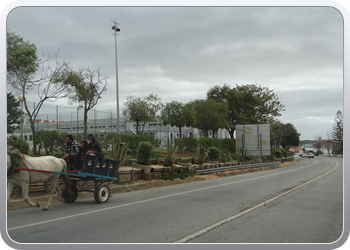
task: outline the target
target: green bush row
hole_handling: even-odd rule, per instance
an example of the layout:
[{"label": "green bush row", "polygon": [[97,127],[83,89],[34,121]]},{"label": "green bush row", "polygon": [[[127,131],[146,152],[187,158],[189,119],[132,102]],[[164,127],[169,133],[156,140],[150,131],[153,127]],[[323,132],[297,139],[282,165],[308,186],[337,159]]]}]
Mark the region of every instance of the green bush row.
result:
[{"label": "green bush row", "polygon": [[137,149],[140,143],[143,142],[150,142],[155,149],[159,148],[160,146],[161,141],[159,139],[155,139],[151,136],[150,135],[130,134],[119,134],[113,133],[107,135],[103,137],[98,138],[103,150],[107,151],[111,150],[112,141],[118,137],[119,137],[122,142],[128,143],[128,147],[130,151],[130,153],[134,155],[137,153]]},{"label": "green bush row", "polygon": [[235,153],[236,151],[236,140],[234,139],[227,138],[223,139],[209,138],[204,137],[204,138],[197,139],[190,137],[186,137],[184,138],[180,138],[176,139],[178,142],[178,149],[182,151],[196,151],[196,149],[201,147],[207,149],[211,147],[215,147],[225,152],[231,152]]}]

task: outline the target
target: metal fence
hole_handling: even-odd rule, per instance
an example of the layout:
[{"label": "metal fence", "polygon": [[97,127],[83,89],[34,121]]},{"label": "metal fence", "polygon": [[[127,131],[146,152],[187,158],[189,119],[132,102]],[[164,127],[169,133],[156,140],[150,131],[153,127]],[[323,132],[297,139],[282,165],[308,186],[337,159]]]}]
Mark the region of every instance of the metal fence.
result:
[{"label": "metal fence", "polygon": [[[84,109],[71,106],[65,106],[50,104],[44,104],[41,108],[39,113],[35,120],[35,130],[38,131],[42,130],[51,131],[55,130],[60,133],[64,132],[68,134],[77,135],[82,135],[84,131]],[[121,115],[120,116],[119,124],[117,124],[117,114],[115,109],[98,110],[92,109],[87,114],[87,134],[94,134],[96,138],[112,133],[117,133],[117,126],[119,126],[119,134],[136,134],[136,126],[135,122],[130,121],[128,117]],[[179,127],[163,126],[162,121],[154,121],[145,124],[145,126],[140,126],[140,130],[143,130],[143,134],[147,134],[157,139],[160,139],[162,146],[166,145],[167,138],[179,138]],[[24,115],[23,130],[23,137],[32,147],[32,131],[28,116],[23,108]],[[182,127],[182,137],[187,137],[200,138],[198,129],[190,127]],[[229,134],[226,130],[220,129],[220,135],[219,139],[224,138],[228,138]],[[37,104],[33,102],[28,102],[27,104],[30,111],[32,112],[35,108]],[[21,129],[14,130],[14,135],[19,136],[21,135]]]},{"label": "metal fence", "polygon": [[[42,130],[55,130],[59,132],[67,132],[73,134],[80,134],[83,132],[84,124],[84,110],[76,107],[44,104],[41,108],[35,120],[35,127],[37,131]],[[90,110],[87,114],[87,127],[90,133],[99,134],[105,132],[117,132],[117,114],[112,110]],[[31,134],[29,118],[24,110],[25,116],[24,114],[23,133],[26,134]],[[32,113],[37,104],[28,102],[28,107]],[[120,127],[124,127],[125,122],[129,122],[122,115],[120,121],[124,121],[119,123]],[[16,130],[15,133],[20,133],[20,130]]]}]

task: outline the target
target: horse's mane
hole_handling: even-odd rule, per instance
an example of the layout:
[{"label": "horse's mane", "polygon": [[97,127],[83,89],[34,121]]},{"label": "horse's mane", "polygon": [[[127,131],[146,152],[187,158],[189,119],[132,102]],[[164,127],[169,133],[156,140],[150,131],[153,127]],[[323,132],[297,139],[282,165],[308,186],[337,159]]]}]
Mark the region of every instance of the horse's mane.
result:
[{"label": "horse's mane", "polygon": [[[11,160],[11,164],[16,164],[15,163],[16,161],[19,165],[19,167],[29,168],[28,167],[26,162],[22,160],[22,156],[24,159],[24,155],[19,151],[19,149],[11,145],[7,145],[7,152],[10,156]],[[14,160],[17,158],[19,160]],[[13,166],[15,165],[11,165]],[[16,157],[17,156],[19,157]]]},{"label": "horse's mane", "polygon": [[20,151],[15,147],[11,145],[7,145],[7,152],[11,155],[17,155],[21,156],[22,155]]}]

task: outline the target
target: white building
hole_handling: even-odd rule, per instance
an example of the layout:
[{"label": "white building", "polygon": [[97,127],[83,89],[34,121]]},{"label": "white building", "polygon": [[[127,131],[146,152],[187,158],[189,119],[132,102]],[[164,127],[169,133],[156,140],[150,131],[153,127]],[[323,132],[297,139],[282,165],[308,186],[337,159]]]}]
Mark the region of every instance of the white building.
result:
[{"label": "white building", "polygon": [[[67,134],[78,135],[83,135],[84,120],[59,121],[46,119],[48,120],[36,120],[35,125],[35,130],[38,131],[42,130],[51,131],[66,132]],[[146,123],[144,127],[141,125],[138,130],[143,130],[143,134],[151,135],[153,138],[161,140],[161,146],[166,145],[168,136],[171,139],[180,137],[178,127],[166,126],[162,125],[161,121]],[[117,133],[117,122],[115,118],[104,118],[102,119],[98,119],[88,120],[87,125],[87,134],[94,134],[96,138],[113,133]],[[136,123],[120,118],[119,131],[122,134],[126,133],[131,134],[136,134]],[[33,139],[32,132],[29,121],[26,118],[23,123],[23,137],[31,147],[33,144]],[[182,137],[192,137],[197,139],[201,138],[201,132],[196,128],[186,126],[181,128]],[[225,129],[219,129],[216,134],[216,138],[221,139],[230,138],[229,132]],[[19,129],[14,132],[14,136],[21,137],[21,130]],[[8,137],[13,135],[7,134]],[[211,133],[209,133],[209,137],[211,137]]]}]

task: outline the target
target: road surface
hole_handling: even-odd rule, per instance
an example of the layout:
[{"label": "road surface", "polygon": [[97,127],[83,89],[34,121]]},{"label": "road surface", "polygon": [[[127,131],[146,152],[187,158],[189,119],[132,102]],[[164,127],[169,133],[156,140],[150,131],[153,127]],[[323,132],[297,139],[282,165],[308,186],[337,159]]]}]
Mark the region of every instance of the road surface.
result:
[{"label": "road surface", "polygon": [[343,166],[342,159],[325,157],[315,157],[287,167],[203,181],[124,193],[112,196],[106,204],[96,204],[93,199],[81,200],[71,204],[60,203],[52,205],[46,212],[39,208],[31,208],[7,212],[7,223],[8,233],[13,242],[24,243],[330,243],[335,241],[342,235],[343,225]]}]

